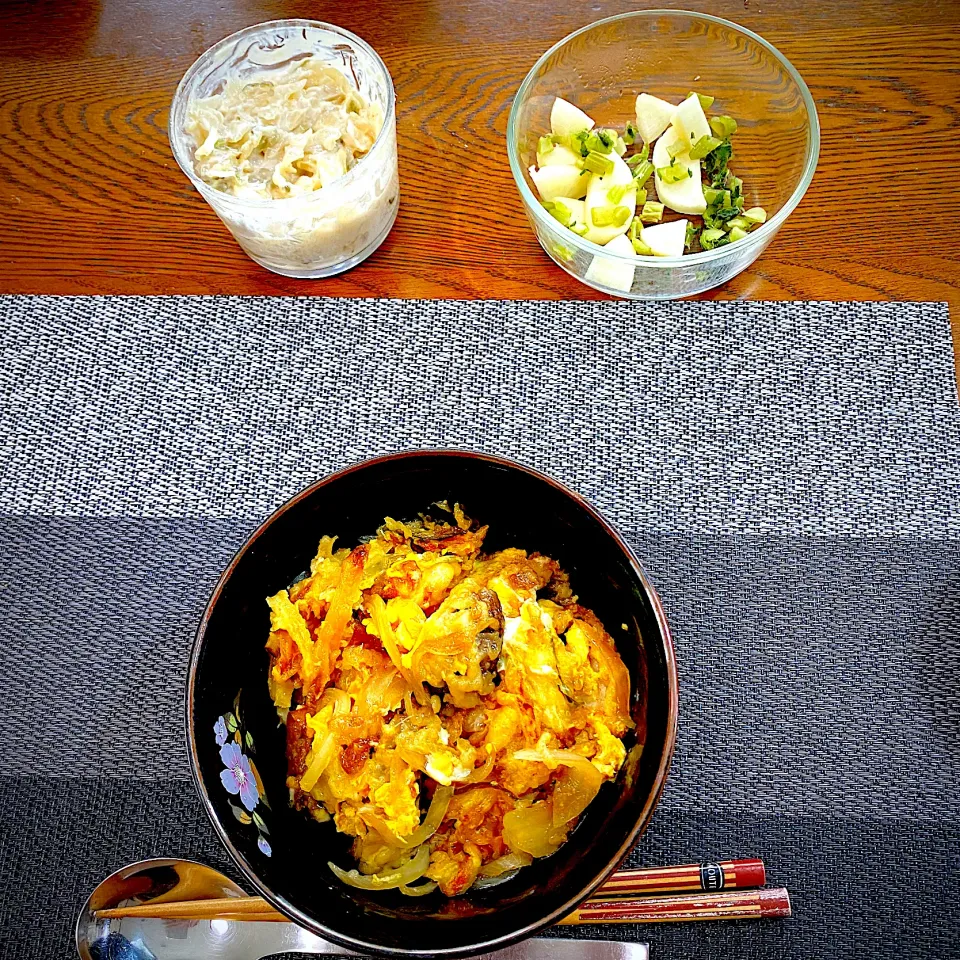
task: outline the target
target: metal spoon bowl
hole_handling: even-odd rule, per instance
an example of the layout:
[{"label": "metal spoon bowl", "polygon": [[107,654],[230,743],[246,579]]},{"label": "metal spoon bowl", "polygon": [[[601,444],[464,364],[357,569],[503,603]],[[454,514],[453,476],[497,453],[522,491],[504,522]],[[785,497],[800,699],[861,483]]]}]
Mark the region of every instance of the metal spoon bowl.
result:
[{"label": "metal spoon bowl", "polygon": [[[261,960],[272,955],[295,952],[331,956],[361,956],[318,937],[291,922],[241,921],[221,919],[205,920],[167,920],[142,918],[98,919],[95,912],[119,906],[248,896],[242,888],[214,869],[192,861],[173,859],[153,859],[133,863],[114,872],[97,886],[80,911],[76,927],[76,944],[81,960]],[[648,945],[595,940],[535,938],[484,956],[489,960],[648,960]]]}]

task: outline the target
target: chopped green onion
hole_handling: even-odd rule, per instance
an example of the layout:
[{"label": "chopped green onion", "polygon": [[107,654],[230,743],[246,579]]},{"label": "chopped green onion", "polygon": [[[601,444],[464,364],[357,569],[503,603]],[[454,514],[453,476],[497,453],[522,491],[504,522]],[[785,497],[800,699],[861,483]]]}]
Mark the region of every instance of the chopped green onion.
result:
[{"label": "chopped green onion", "polygon": [[571,136],[568,145],[573,152],[579,154],[583,157],[586,157],[590,151],[586,143],[589,134],[587,130],[582,130]]},{"label": "chopped green onion", "polygon": [[642,208],[647,199],[647,191],[639,187],[636,192],[636,196],[635,201],[636,205]]},{"label": "chopped green onion", "polygon": [[688,98],[691,96],[696,95],[700,103],[701,107],[704,111],[710,108],[716,99],[711,96],[705,95],[692,91],[688,94]]},{"label": "chopped green onion", "polygon": [[725,115],[711,117],[709,120],[709,125],[714,134],[722,140],[727,139],[738,131],[737,122],[732,118]]},{"label": "chopped green onion", "polygon": [[744,238],[747,236],[747,232],[739,227],[736,227],[730,231],[728,235],[730,242],[735,242]]},{"label": "chopped green onion", "polygon": [[644,161],[636,166],[633,172],[634,180],[638,187],[642,187],[647,181],[653,172],[653,165],[648,161]]},{"label": "chopped green onion", "polygon": [[708,205],[715,205],[722,204],[724,200],[724,191],[710,187],[704,188],[704,197]]},{"label": "chopped green onion", "polygon": [[588,133],[583,141],[588,150],[604,154],[609,154],[614,148],[618,139],[618,135],[616,131],[611,129],[600,129],[592,132]]},{"label": "chopped green onion", "polygon": [[607,196],[608,202],[615,205],[620,203],[627,192],[636,189],[635,183],[616,185],[607,191]]},{"label": "chopped green onion", "polygon": [[664,210],[664,205],[658,202],[648,201],[644,203],[640,214],[640,218],[643,224],[651,224],[660,222],[662,218]]},{"label": "chopped green onion", "polygon": [[673,184],[681,182],[692,177],[692,170],[682,165],[677,165],[672,162],[669,166],[666,166],[657,168],[657,174],[664,183]]},{"label": "chopped green onion", "polygon": [[564,226],[570,226],[572,220],[573,214],[570,208],[565,204],[559,201],[545,201],[542,205],[550,214]]},{"label": "chopped green onion", "polygon": [[713,187],[723,189],[728,175],[728,163],[733,154],[732,147],[729,141],[724,141],[722,144],[704,158],[703,171]]},{"label": "chopped green onion", "polygon": [[575,255],[574,251],[570,248],[558,242],[547,242],[548,251],[554,255],[563,262],[570,263],[574,261]]},{"label": "chopped green onion", "polygon": [[762,224],[766,222],[767,215],[765,210],[761,207],[754,207],[747,210],[742,214],[743,218],[749,221],[753,224]]},{"label": "chopped green onion", "polygon": [[631,166],[635,166],[639,164],[647,162],[649,159],[649,144],[644,143],[640,151],[629,158],[625,161]]},{"label": "chopped green onion", "polygon": [[667,146],[666,151],[671,158],[675,158],[688,150],[689,145],[684,140],[680,139]]},{"label": "chopped green onion", "polygon": [[645,256],[649,256],[653,255],[653,250],[641,239],[636,237],[631,240],[634,251],[637,255]]},{"label": "chopped green onion", "polygon": [[690,150],[690,158],[693,160],[701,160],[722,144],[722,140],[709,136],[703,136],[694,143]]},{"label": "chopped green onion", "polygon": [[631,240],[635,240],[642,231],[642,223],[639,216],[635,216],[631,222],[627,235]]},{"label": "chopped green onion", "polygon": [[710,250],[727,244],[731,241],[722,229],[710,228],[703,230],[700,236],[700,243],[703,250]]},{"label": "chopped green onion", "polygon": [[555,145],[551,136],[540,136],[537,153],[543,155],[549,155],[553,150]]},{"label": "chopped green onion", "polygon": [[614,144],[613,150],[618,156],[622,157],[626,152],[627,146],[623,138],[618,136]]},{"label": "chopped green onion", "polygon": [[569,228],[572,232],[578,236],[584,236],[588,232],[588,228],[586,224],[572,224]]},{"label": "chopped green onion", "polygon": [[630,145],[634,144],[639,135],[636,125],[632,121],[628,121],[625,127],[625,131],[622,137],[625,144]]},{"label": "chopped green onion", "polygon": [[596,207],[592,208],[590,215],[594,227],[612,226],[619,227],[626,224],[631,215],[630,209],[625,206],[612,206]]},{"label": "chopped green onion", "polygon": [[614,164],[612,160],[595,151],[590,151],[585,158],[583,162],[584,169],[601,176],[606,176],[612,173],[614,169]]},{"label": "chopped green onion", "polygon": [[690,251],[697,237],[699,230],[692,223],[688,222],[686,228],[684,246],[684,250],[688,252]]}]

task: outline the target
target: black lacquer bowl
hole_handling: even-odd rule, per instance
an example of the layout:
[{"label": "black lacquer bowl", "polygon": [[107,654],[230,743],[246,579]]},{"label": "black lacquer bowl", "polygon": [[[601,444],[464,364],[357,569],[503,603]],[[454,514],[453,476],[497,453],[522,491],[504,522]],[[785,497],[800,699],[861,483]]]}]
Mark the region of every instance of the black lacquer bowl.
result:
[{"label": "black lacquer bowl", "polygon": [[[187,733],[193,771],[203,803],[223,843],[259,893],[301,926],[353,950],[400,956],[462,957],[508,945],[559,920],[587,898],[618,864],[647,825],[664,784],[674,746],[678,704],[676,669],[669,629],[657,596],[628,545],[586,502],[550,478],[505,459],[457,451],[415,451],[369,460],[328,477],[294,497],[258,528],[221,576],[205,611],[191,656],[187,702]],[[308,569],[321,535],[338,535],[340,545],[351,546],[380,526],[385,515],[411,519],[438,500],[462,503],[468,515],[491,527],[485,546],[489,551],[515,546],[553,556],[569,572],[574,591],[606,624],[631,675],[634,732],[629,735],[627,760],[616,781],[603,787],[568,840],[554,856],[538,861],[504,884],[449,900],[438,894],[412,899],[393,891],[370,893],[345,886],[327,868],[328,859],[349,866],[349,838],[288,807],[284,732],[267,692],[268,657],[263,648],[270,628],[266,599]]]}]

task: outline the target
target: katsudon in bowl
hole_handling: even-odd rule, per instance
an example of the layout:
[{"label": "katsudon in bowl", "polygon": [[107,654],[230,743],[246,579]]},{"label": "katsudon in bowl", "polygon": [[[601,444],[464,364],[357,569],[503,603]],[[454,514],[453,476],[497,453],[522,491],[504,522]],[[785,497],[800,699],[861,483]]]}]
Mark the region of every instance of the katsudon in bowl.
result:
[{"label": "katsudon in bowl", "polygon": [[664,782],[675,735],[677,682],[669,632],[656,595],[626,544],[587,503],[549,478],[505,460],[453,451],[423,451],[368,461],[320,482],[290,501],[257,530],[223,575],[206,610],[192,655],[187,730],[199,790],[220,837],[261,893],[296,922],[349,948],[401,955],[464,956],[511,943],[561,918],[592,892],[622,859],[649,819]]}]

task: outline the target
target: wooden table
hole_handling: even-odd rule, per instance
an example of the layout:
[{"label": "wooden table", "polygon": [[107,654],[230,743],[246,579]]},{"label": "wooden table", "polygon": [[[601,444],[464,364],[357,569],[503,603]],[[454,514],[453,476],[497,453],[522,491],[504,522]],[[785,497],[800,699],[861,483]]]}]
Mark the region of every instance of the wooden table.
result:
[{"label": "wooden table", "polygon": [[[43,0],[0,7],[0,186],[3,218],[0,290],[7,292],[165,294],[208,293],[477,298],[552,298],[598,296],[554,267],[538,247],[522,212],[498,138],[504,135],[510,99],[538,54],[573,28],[634,6],[611,0],[565,3],[548,0],[359,0],[353,3],[238,0]],[[808,194],[769,250],[749,270],[710,296],[718,298],[948,300],[960,324],[955,206],[960,160],[960,2],[945,0],[686,0],[680,5],[737,20],[769,39],[792,60],[811,87],[824,129],[820,165]],[[344,276],[324,281],[297,281],[270,274],[249,261],[175,165],[166,136],[167,107],[183,71],[213,42],[246,24],[289,15],[332,20],[363,36],[384,56],[397,85],[402,199],[399,221],[378,254]],[[491,245],[473,211],[498,210],[499,241]],[[459,206],[450,217],[435,203],[442,184]],[[492,147],[471,153],[472,164],[463,165],[464,147],[478,139]]]}]

